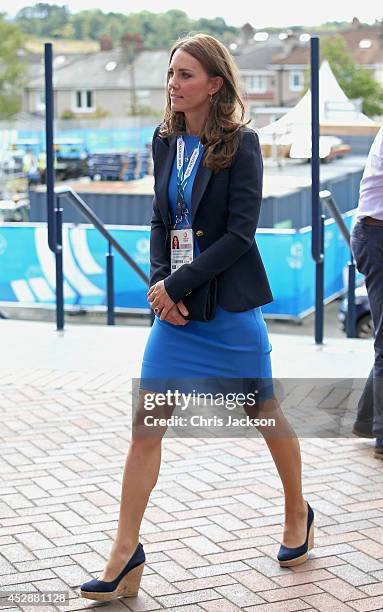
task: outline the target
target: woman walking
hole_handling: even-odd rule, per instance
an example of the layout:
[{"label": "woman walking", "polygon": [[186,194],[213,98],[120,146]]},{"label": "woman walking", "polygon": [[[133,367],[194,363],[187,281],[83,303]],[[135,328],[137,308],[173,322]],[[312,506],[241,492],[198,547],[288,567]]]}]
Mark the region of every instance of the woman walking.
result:
[{"label": "woman walking", "polygon": [[[265,270],[254,239],[261,207],[263,166],[258,136],[244,122],[244,108],[239,91],[237,69],[227,49],[216,39],[208,35],[197,34],[177,41],[171,50],[167,80],[167,103],[162,124],[155,130],[153,141],[155,192],[151,229],[149,301],[156,316],[146,345],[141,372],[141,389],[138,414],[142,413],[146,394],[151,389],[149,381],[170,379],[248,379],[271,380],[270,345],[260,306],[273,300]],[[161,458],[161,436],[136,435],[134,427],[124,470],[118,528],[107,565],[101,576],[82,585],[81,596],[102,601],[137,594],[145,559],[143,548],[139,540],[140,525],[151,493],[157,481]],[[288,567],[304,562],[313,543],[313,511],[302,495],[300,446],[297,439],[277,406],[270,385],[264,389],[258,412],[272,408],[278,419],[279,435],[269,435],[266,429],[259,428],[265,439],[281,479],[285,498],[285,524],[278,559],[280,565]],[[210,306],[215,294],[216,308]]]}]

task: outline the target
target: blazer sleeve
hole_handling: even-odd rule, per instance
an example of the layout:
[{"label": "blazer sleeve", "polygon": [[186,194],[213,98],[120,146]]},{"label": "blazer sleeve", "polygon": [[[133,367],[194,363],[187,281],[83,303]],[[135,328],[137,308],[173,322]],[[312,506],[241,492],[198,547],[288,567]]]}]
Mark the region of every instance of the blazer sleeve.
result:
[{"label": "blazer sleeve", "polygon": [[166,278],[164,282],[167,293],[173,301],[177,302],[200,285],[221,273],[235,263],[254,243],[254,237],[259,218],[262,197],[263,165],[261,151],[258,137],[255,131],[251,130],[242,131],[239,147],[230,170],[230,177],[228,199],[228,216],[226,233],[201,253],[189,264],[185,264]]},{"label": "blazer sleeve", "polygon": [[[150,241],[150,275],[149,286],[151,286],[170,275],[170,256],[168,256],[166,247],[167,245],[167,235],[166,228],[159,210],[156,194],[154,195],[153,202],[153,208],[150,226],[151,224]],[[154,157],[155,159],[155,141],[159,128],[158,126],[154,133],[152,143],[152,150],[154,165],[154,175],[156,171]]]}]

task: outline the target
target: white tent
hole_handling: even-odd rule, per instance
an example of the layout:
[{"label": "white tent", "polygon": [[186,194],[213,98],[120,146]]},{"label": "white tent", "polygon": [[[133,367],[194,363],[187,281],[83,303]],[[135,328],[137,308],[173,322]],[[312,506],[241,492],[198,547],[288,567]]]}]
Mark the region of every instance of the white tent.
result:
[{"label": "white tent", "polygon": [[[327,61],[323,61],[319,71],[319,122],[321,126],[330,125],[342,126],[349,125],[367,126],[375,123],[361,112],[357,104],[349,100],[339,85]],[[302,145],[306,144],[305,149],[307,149],[308,142],[311,138],[311,92],[309,89],[299,102],[281,118],[259,130],[260,144],[279,145],[293,145],[298,142]],[[298,157],[306,157],[306,155],[298,155]],[[335,143],[336,138],[332,137]]]}]

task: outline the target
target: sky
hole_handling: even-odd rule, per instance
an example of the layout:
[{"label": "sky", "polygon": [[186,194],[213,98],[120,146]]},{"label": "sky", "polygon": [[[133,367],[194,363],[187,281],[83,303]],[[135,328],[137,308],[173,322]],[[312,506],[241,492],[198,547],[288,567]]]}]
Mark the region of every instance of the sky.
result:
[{"label": "sky", "polygon": [[[369,0],[364,3],[359,0],[322,0],[318,1],[306,0],[289,0],[269,2],[261,1],[257,3],[246,0],[229,1],[215,0],[204,1],[198,0],[191,1],[181,0],[113,0],[96,3],[92,0],[59,0],[51,4],[66,4],[73,13],[81,10],[99,8],[105,12],[112,11],[129,13],[147,10],[157,13],[166,11],[173,8],[177,8],[186,12],[191,18],[196,19],[201,17],[212,18],[219,16],[224,18],[228,25],[240,26],[247,22],[257,29],[272,26],[278,27],[296,25],[308,26],[317,25],[326,21],[351,21],[354,16],[358,17],[361,22],[372,23],[377,19],[383,19],[383,5],[381,0]],[[0,0],[0,12],[4,12],[13,17],[21,8],[35,4],[26,0]]]}]

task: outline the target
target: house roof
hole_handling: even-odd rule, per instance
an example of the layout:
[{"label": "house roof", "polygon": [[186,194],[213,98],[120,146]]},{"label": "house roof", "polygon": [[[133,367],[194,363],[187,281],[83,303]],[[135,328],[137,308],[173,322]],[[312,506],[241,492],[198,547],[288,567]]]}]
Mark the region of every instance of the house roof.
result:
[{"label": "house roof", "polygon": [[[375,64],[383,62],[383,27],[361,28],[343,31],[341,33],[346,42],[348,50],[352,54],[355,61],[361,64]],[[367,48],[361,48],[359,44],[362,40],[371,42],[371,46]]]},{"label": "house roof", "polygon": [[[54,70],[54,89],[71,89],[76,88],[87,89],[130,89],[132,76],[130,66],[124,58],[123,48],[119,48],[110,50],[87,54],[81,58]],[[134,61],[134,74],[135,86],[142,89],[155,88],[163,88],[165,84],[165,77],[168,65],[169,51],[164,49],[158,50],[143,50],[139,52]],[[38,77],[30,80],[29,89],[43,88],[43,77]]]},{"label": "house roof", "polygon": [[240,55],[234,57],[235,62],[240,70],[264,70],[268,69],[274,58],[280,54],[283,48],[282,43],[269,44],[257,46],[248,51],[247,51]]},{"label": "house roof", "polygon": [[[120,47],[115,49],[82,55],[63,65],[54,67],[54,88],[59,90],[79,88],[84,89],[129,89],[131,85],[131,69],[124,58],[123,49]],[[134,61],[134,76],[136,88],[148,89],[165,87],[165,77],[168,66],[169,54],[168,48],[157,50],[143,50],[139,52]],[[239,70],[267,70],[274,56],[278,55],[283,48],[283,44],[275,42],[253,46],[234,58]],[[44,85],[44,77],[42,73],[37,73],[29,78],[29,89],[41,89]]]},{"label": "house roof", "polygon": [[[383,63],[383,26],[373,26],[369,27],[365,26],[346,30],[338,31],[337,34],[340,34],[345,40],[348,52],[351,54],[355,62],[361,65],[373,65]],[[271,63],[281,65],[308,65],[310,62],[310,42],[304,43],[297,43],[288,54],[281,58],[275,58]],[[321,34],[322,38],[326,36],[334,35],[334,32],[326,32]],[[369,41],[364,48],[360,46],[361,41]]]},{"label": "house roof", "polygon": [[[39,53],[27,53],[24,57],[25,65],[26,63],[28,81],[29,83],[37,78],[44,79],[44,57]],[[53,70],[61,69],[65,66],[67,66],[73,62],[83,58],[84,54],[77,53],[75,54],[56,54],[53,58]]]},{"label": "house roof", "polygon": [[310,47],[309,43],[298,43],[287,55],[283,56],[279,56],[272,60],[271,64],[278,65],[306,65],[310,63]]}]

